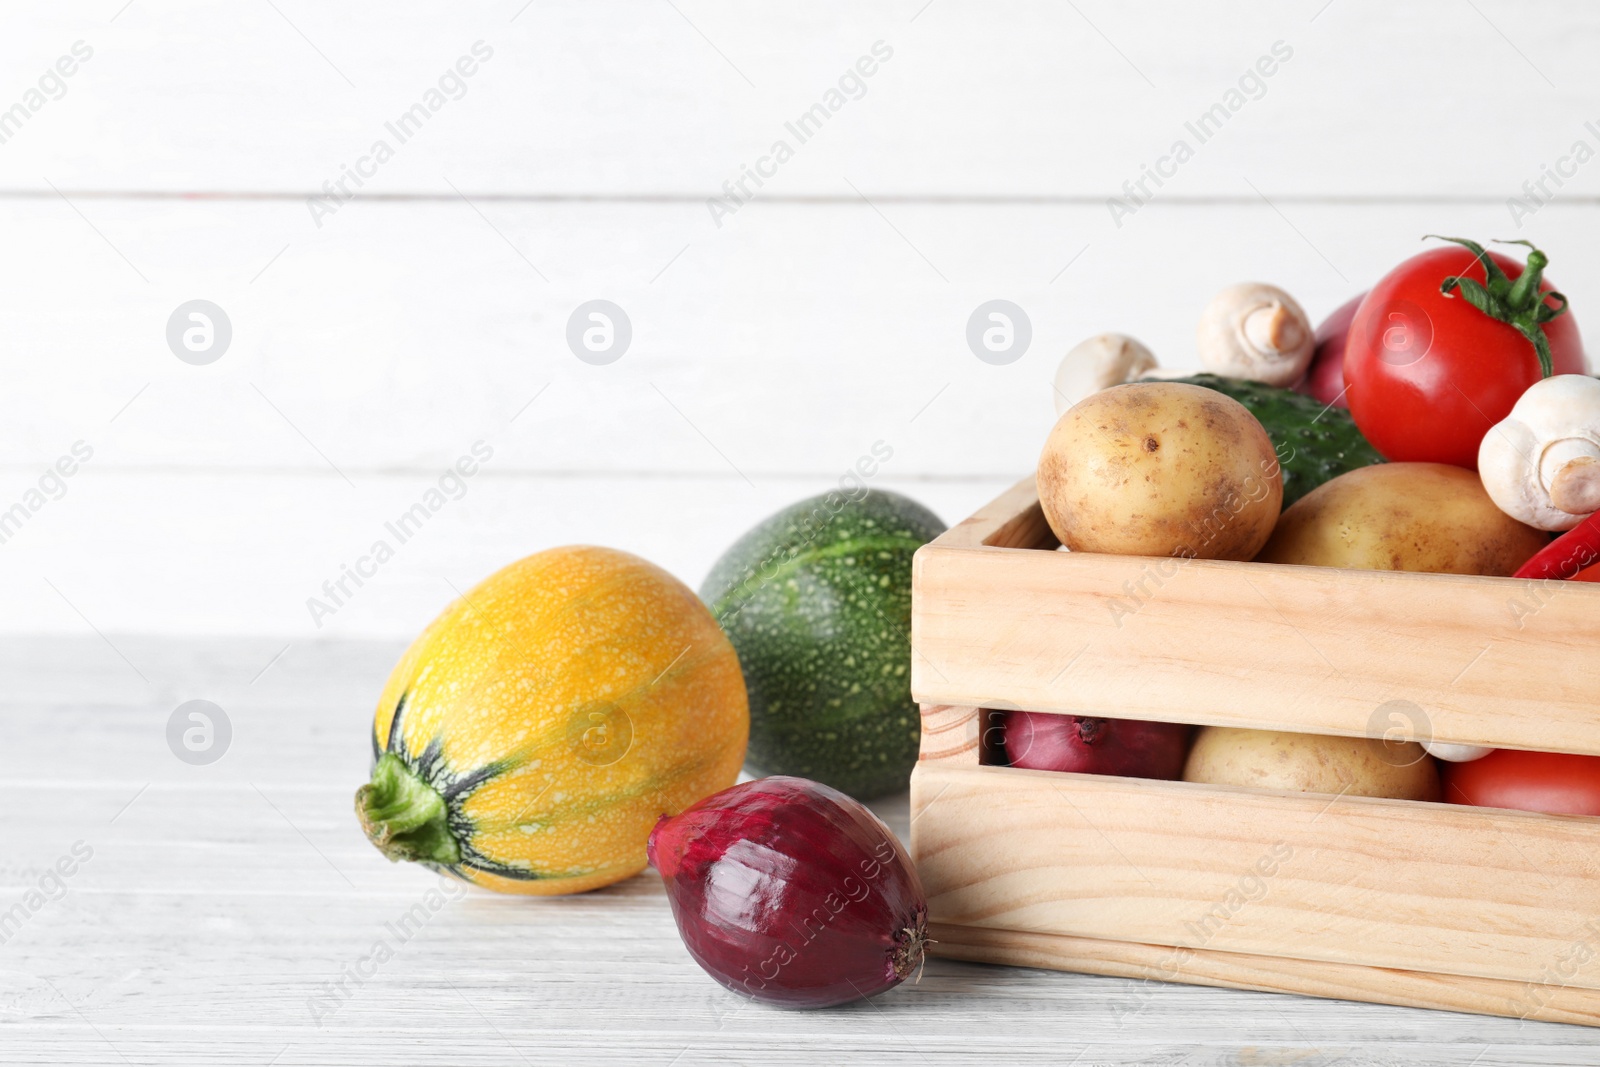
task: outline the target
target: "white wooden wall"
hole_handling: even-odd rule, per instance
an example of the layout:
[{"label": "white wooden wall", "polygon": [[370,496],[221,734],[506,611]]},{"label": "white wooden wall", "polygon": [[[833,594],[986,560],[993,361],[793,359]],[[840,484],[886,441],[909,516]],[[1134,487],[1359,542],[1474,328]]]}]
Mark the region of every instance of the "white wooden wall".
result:
[{"label": "white wooden wall", "polygon": [[[0,8],[0,112],[18,102],[80,40],[94,53],[0,148],[0,512],[80,439],[94,457],[0,549],[0,627],[10,631],[410,635],[467,585],[520,555],[563,542],[603,542],[647,555],[696,585],[724,545],[777,506],[828,488],[879,440],[894,451],[873,483],[913,494],[954,522],[1030,468],[1053,414],[1048,381],[1062,352],[1087,333],[1116,328],[1144,337],[1170,365],[1188,365],[1193,321],[1212,291],[1246,277],[1284,284],[1319,317],[1416,249],[1424,232],[1539,240],[1580,320],[1600,332],[1599,162],[1563,163],[1578,140],[1600,149],[1599,10],[1584,4],[1477,0],[1236,3],[926,0],[749,5],[722,0],[316,4],[300,0],[87,0]],[[494,450],[481,472],[319,629],[305,606],[479,440]],[[493,54],[351,200],[315,223],[305,199],[351,166],[478,41]],[[635,331],[627,354],[607,367],[581,363],[563,340],[570,312],[595,297],[622,305]],[[965,345],[967,316],[992,297],[1016,301],[1032,319],[1032,347],[1006,367],[981,363]],[[164,339],[171,311],[195,297],[216,302],[232,319],[232,347],[207,367],[179,362]],[[785,130],[879,43],[892,53],[806,144]],[[704,202],[784,138],[796,150],[746,205],[716,223]],[[1184,137],[1195,151],[1137,212],[1115,221],[1105,202]],[[1289,56],[1203,145],[1187,129],[1278,44]],[[1548,204],[1515,221],[1506,201],[1557,164],[1570,175]]]}]

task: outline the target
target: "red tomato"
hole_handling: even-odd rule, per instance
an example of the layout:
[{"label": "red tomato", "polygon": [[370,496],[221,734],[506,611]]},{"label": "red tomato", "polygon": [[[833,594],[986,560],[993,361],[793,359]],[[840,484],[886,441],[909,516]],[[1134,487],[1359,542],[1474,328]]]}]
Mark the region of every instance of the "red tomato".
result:
[{"label": "red tomato", "polygon": [[[1459,290],[1447,297],[1439,290],[1445,278],[1459,275],[1485,284],[1485,269],[1469,249],[1452,245],[1413,256],[1388,273],[1363,300],[1350,327],[1344,366],[1347,402],[1356,424],[1375,448],[1389,460],[1439,462],[1476,470],[1478,447],[1491,426],[1505,418],[1523,392],[1543,376],[1535,347],[1517,328],[1473,307]],[[1555,375],[1585,372],[1581,337],[1574,316],[1568,312],[1544,324]],[[1512,282],[1522,274],[1523,266],[1493,251],[1488,254]],[[1549,280],[1540,280],[1540,292],[1551,291]],[[1544,300],[1552,308],[1560,301]]]},{"label": "red tomato", "polygon": [[1455,803],[1543,812],[1551,814],[1600,815],[1600,757],[1500,749],[1476,761],[1461,763],[1441,762],[1445,800]]}]

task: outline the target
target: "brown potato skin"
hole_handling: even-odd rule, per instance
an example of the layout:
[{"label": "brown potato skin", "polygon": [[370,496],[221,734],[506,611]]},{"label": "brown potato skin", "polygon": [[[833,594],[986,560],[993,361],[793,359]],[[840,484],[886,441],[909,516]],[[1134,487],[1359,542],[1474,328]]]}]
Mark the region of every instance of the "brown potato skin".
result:
[{"label": "brown potato skin", "polygon": [[1319,486],[1284,511],[1269,542],[1257,558],[1261,562],[1369,569],[1508,576],[1548,543],[1548,535],[1505,514],[1491,500],[1475,472],[1449,465],[1428,463],[1391,463],[1356,469]]},{"label": "brown potato skin", "polygon": [[1060,416],[1046,443],[1038,465],[1037,484],[1044,515],[1061,544],[1074,551],[1213,559],[1250,560],[1269,539],[1282,507],[1282,476],[1273,445],[1258,420],[1240,403],[1211,389],[1176,382],[1141,382],[1108,388],[1087,398]]},{"label": "brown potato skin", "polygon": [[1436,764],[1416,742],[1388,743],[1373,738],[1333,736],[1215,727],[1200,729],[1186,763],[1182,780],[1220,785],[1258,787],[1277,790],[1431,801],[1440,800],[1441,792]]}]

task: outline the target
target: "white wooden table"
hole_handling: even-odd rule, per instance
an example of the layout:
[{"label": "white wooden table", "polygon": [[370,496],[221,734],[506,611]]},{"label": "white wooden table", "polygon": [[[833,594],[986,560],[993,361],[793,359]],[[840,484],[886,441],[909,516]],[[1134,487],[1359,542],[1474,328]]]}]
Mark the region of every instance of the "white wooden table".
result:
[{"label": "white wooden table", "polygon": [[[115,636],[8,640],[0,645],[0,723],[7,741],[0,790],[0,921],[75,845],[93,854],[0,943],[0,1062],[110,1064],[674,1064],[929,1063],[1578,1065],[1600,1063],[1600,1030],[931,960],[920,980],[863,1005],[803,1014],[749,1004],[716,986],[685,954],[654,873],[577,898],[533,899],[458,890],[403,939],[393,932],[438,883],[424,870],[388,864],[363,838],[352,812],[352,793],[367,773],[370,706],[400,647],[391,643],[163,640]],[[181,763],[168,748],[165,723],[178,703],[201,697],[222,706],[233,728],[226,755],[206,767]],[[903,835],[907,808],[901,797],[878,807]]]}]

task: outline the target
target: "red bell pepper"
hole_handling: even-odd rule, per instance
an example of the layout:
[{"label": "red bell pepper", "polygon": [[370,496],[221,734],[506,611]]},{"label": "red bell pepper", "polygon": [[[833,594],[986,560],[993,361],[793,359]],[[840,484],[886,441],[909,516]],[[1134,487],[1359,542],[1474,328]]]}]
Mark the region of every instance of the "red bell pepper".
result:
[{"label": "red bell pepper", "polygon": [[1586,518],[1574,528],[1557,538],[1527,561],[1514,574],[1514,578],[1543,580],[1550,579],[1565,580],[1573,578],[1586,568],[1600,562],[1600,511]]}]

